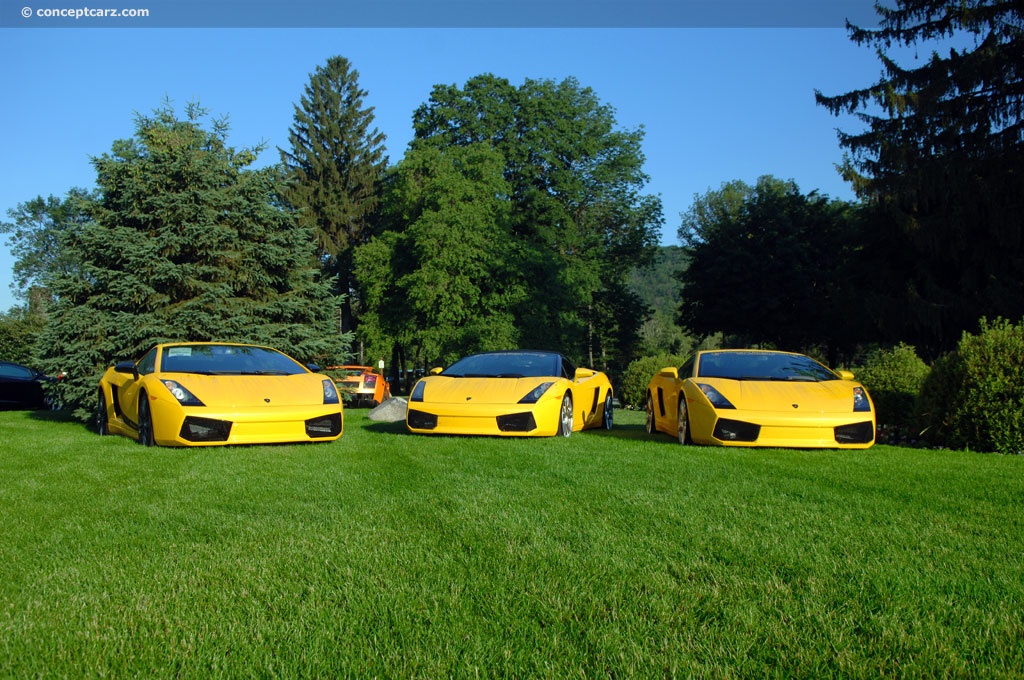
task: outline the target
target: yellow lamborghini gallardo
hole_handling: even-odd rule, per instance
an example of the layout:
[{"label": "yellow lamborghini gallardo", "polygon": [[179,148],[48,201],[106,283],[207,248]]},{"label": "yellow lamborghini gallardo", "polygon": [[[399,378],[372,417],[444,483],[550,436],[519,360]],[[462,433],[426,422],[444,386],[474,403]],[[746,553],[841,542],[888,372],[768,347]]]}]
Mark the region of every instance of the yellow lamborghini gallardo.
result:
[{"label": "yellow lamborghini gallardo", "polygon": [[273,348],[231,343],[175,343],[155,345],[139,362],[124,361],[108,368],[99,382],[94,423],[99,434],[119,434],[135,438],[142,445],[188,446],[326,441],[338,440],[343,430],[342,402],[334,382]]},{"label": "yellow lamborghini gallardo", "polygon": [[854,375],[845,371],[834,372],[807,356],[786,352],[762,350],[714,350],[697,352],[680,367],[665,367],[650,380],[646,397],[646,429],[648,433],[661,432],[677,437],[680,443],[753,447],[866,449],[874,443],[876,422],[873,404],[865,388],[853,380]]},{"label": "yellow lamborghini gallardo", "polygon": [[574,366],[563,356],[554,352],[515,350],[475,354],[461,359],[443,370],[436,369],[416,383],[408,401],[406,420],[408,430],[415,433],[512,436],[569,436],[575,431],[600,427],[611,429],[613,425],[613,394],[610,382],[604,373]]}]

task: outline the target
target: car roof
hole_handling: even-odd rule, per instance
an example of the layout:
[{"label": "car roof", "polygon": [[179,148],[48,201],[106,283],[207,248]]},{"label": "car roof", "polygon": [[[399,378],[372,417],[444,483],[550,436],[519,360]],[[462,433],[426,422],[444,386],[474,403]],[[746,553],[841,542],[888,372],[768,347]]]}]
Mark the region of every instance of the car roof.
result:
[{"label": "car roof", "polygon": [[782,350],[751,348],[730,348],[726,349],[710,349],[697,351],[696,354],[721,353],[760,353],[781,354],[797,356],[806,356],[800,353]]},{"label": "car roof", "polygon": [[227,346],[250,347],[268,347],[269,346],[250,343],[244,343],[225,341],[226,342],[216,341],[176,341],[159,343],[154,346],[164,347],[173,346],[199,346],[208,345]]},{"label": "car roof", "polygon": [[513,349],[509,350],[496,350],[480,352],[476,352],[465,355],[460,358],[465,358],[473,356],[493,355],[502,354],[532,354],[556,356],[561,356],[563,355],[559,352],[548,350],[520,349]]}]

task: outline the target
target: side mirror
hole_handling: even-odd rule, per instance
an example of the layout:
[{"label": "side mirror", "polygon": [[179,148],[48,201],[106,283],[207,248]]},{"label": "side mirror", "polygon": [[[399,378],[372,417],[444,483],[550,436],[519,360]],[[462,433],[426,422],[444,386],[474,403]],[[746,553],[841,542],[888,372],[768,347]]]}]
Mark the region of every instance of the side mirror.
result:
[{"label": "side mirror", "polygon": [[853,380],[855,375],[851,372],[846,370],[838,370],[834,372],[836,372],[842,380]]},{"label": "side mirror", "polygon": [[596,375],[597,371],[591,369],[583,368],[577,368],[574,375],[574,381],[578,381],[592,377]]},{"label": "side mirror", "polygon": [[321,369],[317,364],[307,364],[306,366],[308,370],[314,373],[318,373],[322,370]]},{"label": "side mirror", "polygon": [[678,379],[678,369],[675,367],[665,367],[659,371],[658,375],[674,379]]},{"label": "side mirror", "polygon": [[430,368],[429,374],[432,375],[436,375],[440,374],[443,370],[443,368],[441,367],[435,367],[431,369]]},{"label": "side mirror", "polygon": [[135,363],[131,361],[118,362],[114,367],[116,373],[131,374],[136,381],[139,377]]}]

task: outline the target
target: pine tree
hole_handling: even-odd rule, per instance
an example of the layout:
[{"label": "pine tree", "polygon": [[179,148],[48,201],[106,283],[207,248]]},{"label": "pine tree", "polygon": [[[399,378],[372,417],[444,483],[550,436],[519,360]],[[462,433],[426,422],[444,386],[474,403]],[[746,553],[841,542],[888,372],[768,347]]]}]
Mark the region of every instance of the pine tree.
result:
[{"label": "pine tree", "polygon": [[[980,316],[1019,318],[1024,314],[1024,231],[1020,227],[1020,215],[1024,213],[1024,169],[1022,113],[1024,106],[1024,4],[1017,0],[897,0],[893,8],[876,7],[882,20],[879,29],[850,28],[851,39],[857,43],[875,47],[885,71],[876,84],[834,97],[817,92],[817,101],[834,113],[856,113],[866,126],[859,132],[841,132],[838,138],[849,154],[842,170],[858,192],[887,223],[890,235],[872,238],[912,252],[882,256],[888,262],[903,262],[905,283],[890,307],[901,311],[910,324],[895,331],[900,337],[932,351],[952,348],[964,330],[976,328]],[[900,64],[930,43],[946,45],[912,67]]]},{"label": "pine tree", "polygon": [[226,145],[227,122],[215,120],[210,131],[200,125],[207,112],[192,103],[181,121],[168,104],[148,116],[138,116],[134,138],[115,141],[111,152],[95,159],[98,193],[87,209],[92,219],[78,228],[75,238],[64,245],[78,267],[51,279],[55,301],[38,349],[45,371],[69,373],[62,398],[79,416],[87,417],[96,382],[105,367],[118,360],[138,357],[154,343],[164,341],[238,341],[272,345],[306,362],[339,361],[346,355],[349,339],[339,334],[333,317],[339,303],[320,274],[311,230],[299,225],[277,196],[282,182],[279,169],[250,170],[259,149],[236,150]]},{"label": "pine tree", "polygon": [[[384,151],[384,135],[372,127],[374,118],[373,108],[364,104],[367,92],[358,85],[359,74],[343,56],[333,56],[312,74],[294,113],[294,121],[289,133],[290,151],[279,150],[288,176],[284,197],[298,212],[299,223],[314,230],[319,253],[325,271],[337,277],[339,290],[349,302],[354,282],[352,274],[352,249],[368,239],[380,199],[380,184],[388,163]],[[351,306],[347,303],[343,311],[342,326],[350,330],[353,324]]]}]

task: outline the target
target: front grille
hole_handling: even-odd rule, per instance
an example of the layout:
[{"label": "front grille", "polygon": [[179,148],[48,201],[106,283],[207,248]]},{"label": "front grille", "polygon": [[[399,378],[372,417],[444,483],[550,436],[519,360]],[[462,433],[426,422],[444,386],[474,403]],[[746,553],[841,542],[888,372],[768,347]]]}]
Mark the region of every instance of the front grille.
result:
[{"label": "front grille", "polygon": [[755,424],[735,420],[723,419],[719,419],[714,430],[713,436],[722,441],[734,441],[753,442],[758,439],[760,432],[760,426]]},{"label": "front grille", "polygon": [[226,421],[189,416],[184,421],[180,433],[180,438],[194,442],[220,442],[227,441],[233,423]]},{"label": "front grille", "polygon": [[533,414],[530,412],[522,413],[499,416],[497,418],[497,424],[499,431],[506,432],[529,432],[537,428]]},{"label": "front grille", "polygon": [[873,424],[869,421],[854,424],[839,426],[835,427],[835,440],[841,444],[864,444],[872,442],[874,439],[875,432]]},{"label": "front grille", "polygon": [[342,433],[342,416],[338,413],[311,419],[305,421],[305,430],[307,435],[311,438],[336,437]]},{"label": "front grille", "polygon": [[409,428],[414,429],[431,430],[437,427],[438,417],[435,415],[416,410],[409,410],[407,417],[407,424]]}]

